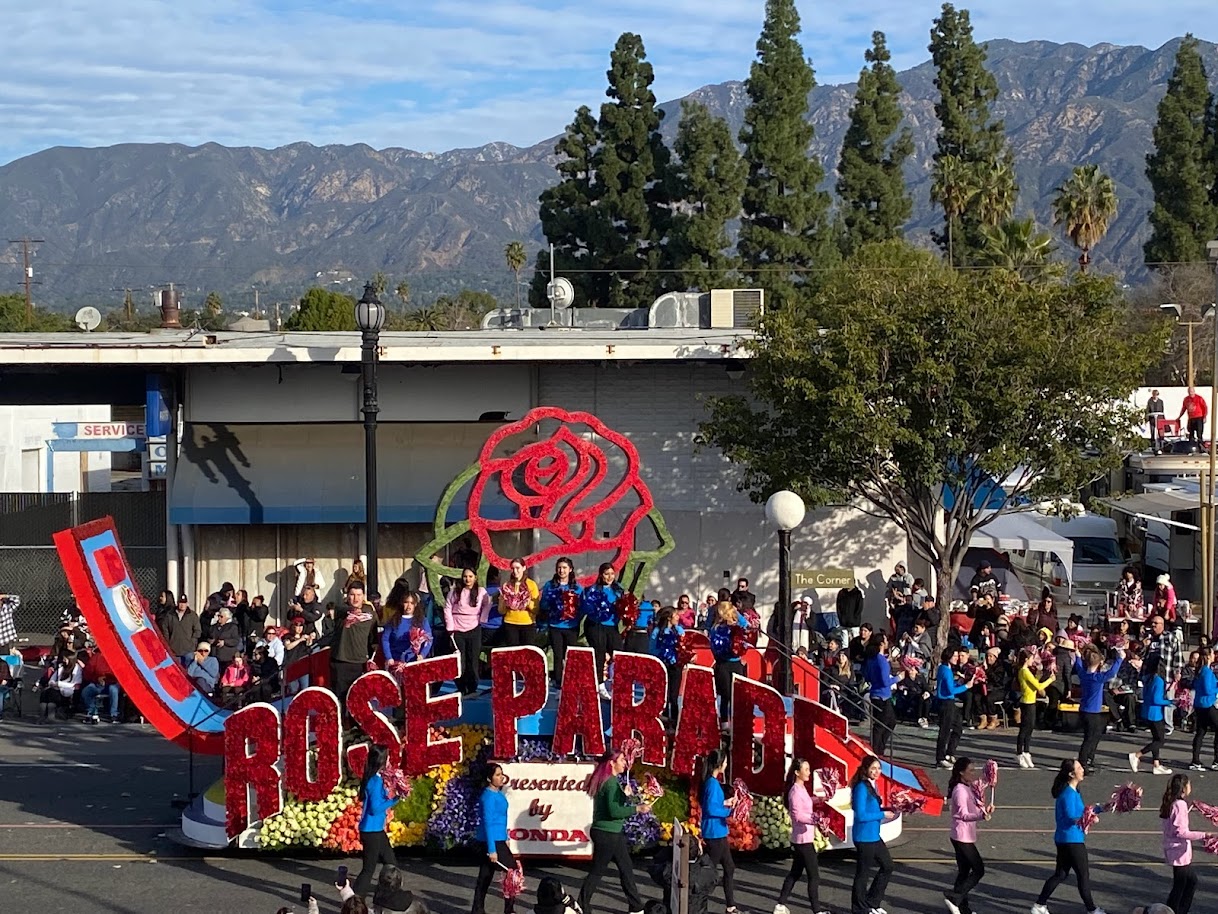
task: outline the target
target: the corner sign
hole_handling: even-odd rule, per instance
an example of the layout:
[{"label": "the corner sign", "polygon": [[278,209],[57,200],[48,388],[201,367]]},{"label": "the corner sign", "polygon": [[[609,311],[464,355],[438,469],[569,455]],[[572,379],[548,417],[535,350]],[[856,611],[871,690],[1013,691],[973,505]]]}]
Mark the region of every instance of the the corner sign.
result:
[{"label": "the corner sign", "polygon": [[595,766],[591,763],[504,763],[510,781],[505,792],[508,803],[508,829],[509,845],[514,854],[553,856],[591,856],[590,831],[593,801],[586,791]]},{"label": "the corner sign", "polygon": [[854,570],[831,568],[795,569],[792,573],[792,584],[797,587],[826,588],[835,588],[839,589],[851,586],[855,580]]}]

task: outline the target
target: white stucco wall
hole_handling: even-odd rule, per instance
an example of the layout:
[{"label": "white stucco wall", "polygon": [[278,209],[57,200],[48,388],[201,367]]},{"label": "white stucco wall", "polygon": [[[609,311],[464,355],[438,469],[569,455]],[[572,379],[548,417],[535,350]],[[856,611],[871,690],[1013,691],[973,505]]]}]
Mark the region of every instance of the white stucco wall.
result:
[{"label": "white stucco wall", "polygon": [[110,492],[110,452],[81,453],[69,452],[53,453],[47,449],[47,440],[53,438],[52,423],[81,421],[104,422],[111,419],[110,405],[70,405],[46,406],[0,405],[0,491],[8,493],[38,493],[47,491],[46,482],[47,459],[54,458],[54,492]]}]

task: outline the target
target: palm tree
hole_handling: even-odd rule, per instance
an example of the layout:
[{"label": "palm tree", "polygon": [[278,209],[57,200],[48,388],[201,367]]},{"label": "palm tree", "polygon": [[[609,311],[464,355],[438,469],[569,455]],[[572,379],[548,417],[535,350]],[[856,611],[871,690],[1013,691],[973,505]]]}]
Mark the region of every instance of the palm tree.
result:
[{"label": "palm tree", "polygon": [[402,279],[395,288],[395,295],[402,302],[403,311],[405,311],[409,303],[410,291],[409,283],[406,279]]},{"label": "palm tree", "polygon": [[954,253],[954,232],[956,224],[961,216],[978,192],[974,169],[959,157],[952,155],[944,155],[936,163],[934,167],[930,194],[932,202],[938,203],[944,211],[948,238],[949,265],[955,266]]},{"label": "palm tree", "polygon": [[1081,271],[1085,272],[1090,261],[1090,251],[1102,240],[1117,212],[1118,204],[1114,180],[1100,171],[1097,164],[1074,167],[1068,180],[1057,188],[1053,204],[1054,223],[1063,226],[1065,234],[1081,252],[1078,260]]},{"label": "palm tree", "polygon": [[1053,274],[1053,265],[1049,261],[1056,247],[1049,232],[1039,230],[1033,217],[1022,219],[1009,219],[996,226],[983,226],[982,231],[984,246],[978,259],[981,265],[1003,268],[1019,274],[1025,281],[1044,279]]},{"label": "palm tree", "polygon": [[507,244],[504,252],[508,268],[515,274],[516,284],[516,308],[520,309],[520,275],[527,261],[527,254],[523,243],[519,241],[512,241]]},{"label": "palm tree", "polygon": [[375,292],[378,296],[383,295],[388,287],[389,279],[387,275],[382,271],[378,270],[372,276],[370,280]]},{"label": "palm tree", "polygon": [[1009,220],[1014,209],[1018,194],[1018,190],[1013,166],[1010,161],[1003,159],[979,166],[976,173],[978,192],[976,200],[980,222],[983,227],[995,228]]}]

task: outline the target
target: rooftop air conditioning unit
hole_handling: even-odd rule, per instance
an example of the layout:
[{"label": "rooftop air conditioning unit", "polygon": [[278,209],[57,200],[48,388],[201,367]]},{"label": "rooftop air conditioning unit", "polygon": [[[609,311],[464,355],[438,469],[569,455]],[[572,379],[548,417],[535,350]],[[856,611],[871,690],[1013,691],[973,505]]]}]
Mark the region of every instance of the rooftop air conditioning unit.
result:
[{"label": "rooftop air conditioning unit", "polygon": [[710,329],[749,329],[757,317],[764,314],[764,295],[762,289],[719,289],[710,291]]}]

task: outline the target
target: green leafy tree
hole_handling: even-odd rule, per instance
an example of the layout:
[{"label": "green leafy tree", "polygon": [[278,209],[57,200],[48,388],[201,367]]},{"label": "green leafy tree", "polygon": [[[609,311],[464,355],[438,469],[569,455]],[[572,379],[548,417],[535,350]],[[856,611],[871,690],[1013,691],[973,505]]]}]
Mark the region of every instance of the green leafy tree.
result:
[{"label": "green leafy tree", "polygon": [[[603,275],[589,272],[597,261],[590,247],[594,223],[597,218],[593,158],[598,144],[597,123],[588,107],[582,105],[554,148],[559,160],[556,168],[560,177],[559,182],[543,191],[539,198],[539,216],[543,233],[554,248],[554,261],[556,272],[567,277],[575,289],[577,304],[587,306],[597,302],[604,286]],[[544,249],[538,255],[529,294],[530,304],[535,307],[548,307],[546,289],[550,275],[550,251]]]},{"label": "green leafy tree", "polygon": [[945,237],[949,264],[955,266],[957,262],[955,254],[955,241],[962,215],[979,191],[976,170],[959,157],[952,155],[945,155],[936,159],[933,166],[930,194],[932,202],[938,203],[945,213],[946,227]]},{"label": "green leafy tree", "polygon": [[901,90],[883,32],[877,31],[873,33],[873,44],[864,57],[869,65],[861,71],[838,166],[839,177],[836,185],[845,231],[842,241],[843,252],[847,256],[865,244],[899,237],[912,212],[912,201],[906,189],[903,171],[905,163],[915,148],[909,128],[901,129],[903,114],[899,99]]},{"label": "green leafy tree", "polygon": [[1039,229],[1031,216],[1023,219],[1009,219],[996,226],[986,226],[982,228],[985,245],[978,255],[978,263],[983,266],[997,267],[1015,273],[1026,281],[1041,281],[1060,276],[1062,272],[1061,265],[1050,260],[1057,247],[1050,233]]},{"label": "green leafy tree", "polygon": [[463,290],[455,296],[440,295],[431,306],[418,309],[403,316],[397,316],[390,321],[390,330],[442,332],[476,330],[480,328],[482,319],[487,313],[499,307],[499,302],[489,293],[472,290]]},{"label": "green leafy tree", "polygon": [[957,271],[932,254],[895,241],[865,248],[826,278],[806,307],[769,313],[752,342],[747,387],[740,395],[713,400],[699,440],[720,449],[740,469],[742,486],[758,502],[782,487],[796,491],[814,506],[848,503],[895,522],[934,569],[941,613],[938,643],[946,642],[951,594],[972,534],[1012,504],[997,506],[983,494],[998,479],[1011,498],[1069,493],[1120,464],[1137,423],[1126,398],[1140,384],[1145,354],[1161,348],[1167,329],[1162,320],[1141,334],[1128,330],[1126,303],[1112,280],[1076,273],[1069,283],[1028,284],[1003,271]]},{"label": "green leafy tree", "polygon": [[673,218],[670,243],[673,261],[684,289],[706,291],[730,284],[738,262],[729,250],[728,224],[740,214],[740,199],[747,177],[745,165],[735,145],[727,122],[712,115],[703,104],[687,100],[682,102],[682,113],[674,146],[679,162],[675,169],[674,192],[677,208]]},{"label": "green leafy tree", "polygon": [[[954,230],[949,217],[946,230],[934,236],[954,264],[969,265],[985,243],[980,229],[984,224],[996,225],[1010,215],[1018,190],[1011,169],[1012,207],[994,219],[995,205],[1002,201],[993,194],[1000,190],[1005,194],[1009,188],[992,182],[994,168],[1001,163],[1010,163],[1003,122],[991,116],[991,107],[998,98],[998,86],[993,76],[985,67],[986,51],[974,41],[969,12],[945,3],[932,28],[929,48],[937,74],[935,84],[940,94],[934,108],[941,126],[934,158],[936,165],[946,156],[954,156],[976,172],[979,192],[971,198],[959,215]],[[988,206],[988,223],[981,210]]]},{"label": "green leafy tree", "polygon": [[1103,238],[1117,213],[1118,200],[1114,181],[1094,164],[1074,168],[1069,178],[1055,189],[1055,196],[1052,204],[1054,222],[1062,227],[1064,234],[1080,252],[1078,260],[1080,270],[1085,272],[1091,260],[1090,252]]},{"label": "green leafy tree", "polygon": [[1165,94],[1158,107],[1157,121],[1153,131],[1154,151],[1147,156],[1146,174],[1152,188],[1154,203],[1149,215],[1152,233],[1143,250],[1146,265],[1154,267],[1206,260],[1206,244],[1218,229],[1218,207],[1215,200],[1215,138],[1210,123],[1215,103],[1195,38],[1189,33],[1180,45]]},{"label": "green leafy tree", "polygon": [[219,318],[223,311],[223,302],[221,296],[216,291],[210,291],[206,295],[202,310],[209,318],[214,319]]},{"label": "green leafy tree", "polygon": [[607,272],[595,304],[619,308],[647,307],[673,284],[675,277],[662,271],[667,267],[665,245],[671,221],[671,178],[670,155],[659,130],[664,113],[658,108],[651,87],[654,80],[653,66],[647,61],[642,38],[634,33],[621,34],[611,55],[606,95],[612,100],[602,105],[597,130],[600,143],[593,157],[597,191],[597,218],[593,220],[591,240],[597,268]]},{"label": "green leafy tree", "polygon": [[348,295],[320,287],[314,287],[307,290],[300,300],[298,309],[285,321],[285,329],[289,331],[353,331],[357,329],[355,318],[355,299]]},{"label": "green leafy tree", "polygon": [[506,264],[515,276],[516,306],[520,308],[520,279],[521,273],[528,260],[526,251],[523,243],[519,241],[513,241],[506,244],[504,253]]},{"label": "green leafy tree", "polygon": [[2,294],[0,298],[0,333],[36,333],[73,331],[77,329],[73,321],[68,315],[50,311],[35,306],[31,315],[27,313],[24,295],[18,294]]},{"label": "green leafy tree", "polygon": [[815,132],[808,118],[808,95],[815,84],[814,72],[797,38],[801,22],[793,0],[767,0],[765,20],[745,87],[749,100],[739,137],[748,171],[737,245],[744,275],[767,291],[777,306],[793,303],[808,278],[808,270],[833,264],[837,253],[829,225],[830,197],[819,187],[825,176],[821,162],[808,151]]}]

